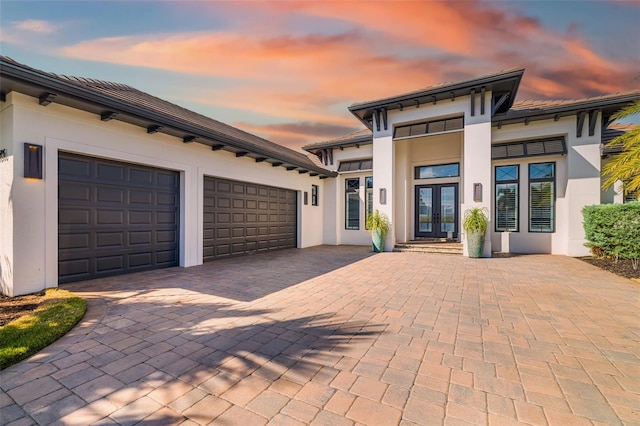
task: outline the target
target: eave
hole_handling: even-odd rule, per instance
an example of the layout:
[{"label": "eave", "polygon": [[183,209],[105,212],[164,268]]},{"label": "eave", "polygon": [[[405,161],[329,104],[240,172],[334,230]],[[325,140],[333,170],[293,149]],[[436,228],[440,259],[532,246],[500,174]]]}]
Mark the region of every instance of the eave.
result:
[{"label": "eave", "polygon": [[498,95],[507,95],[502,100],[502,104],[490,112],[492,115],[499,112],[508,110],[512,105],[525,69],[516,69],[510,71],[466,81],[428,88],[424,90],[368,102],[354,104],[349,107],[349,111],[353,114],[369,129],[373,129],[373,118],[376,113],[382,110],[385,114],[393,110],[402,110],[409,107],[414,108],[446,101],[450,101],[463,96],[472,96],[478,94],[483,94],[487,91],[491,91],[494,97]]},{"label": "eave", "polygon": [[0,65],[0,95],[4,100],[7,94],[13,91],[39,99],[42,106],[52,103],[59,104],[95,114],[104,121],[115,120],[141,127],[149,134],[162,133],[179,138],[186,143],[199,143],[210,147],[214,150],[224,150],[240,156],[245,156],[261,161],[266,161],[274,165],[282,166],[289,170],[305,170],[317,173],[319,177],[336,177],[336,173],[315,165],[310,161],[300,160],[266,150],[225,134],[177,119],[169,115],[117,99],[38,71],[26,68],[10,62],[2,61]]}]

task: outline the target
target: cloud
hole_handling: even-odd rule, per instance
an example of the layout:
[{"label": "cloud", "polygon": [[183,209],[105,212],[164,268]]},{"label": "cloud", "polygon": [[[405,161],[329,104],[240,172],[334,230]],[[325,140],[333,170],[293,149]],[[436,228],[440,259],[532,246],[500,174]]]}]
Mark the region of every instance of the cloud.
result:
[{"label": "cloud", "polygon": [[272,124],[257,124],[245,122],[235,122],[233,125],[248,132],[256,134],[267,139],[298,150],[304,145],[313,142],[335,138],[352,132],[358,129],[357,123],[353,126],[347,126],[327,124],[320,122],[299,122]]},{"label": "cloud", "polygon": [[31,20],[17,21],[12,22],[12,28],[23,31],[41,34],[50,34],[55,32],[58,30],[58,26],[51,22],[43,20],[39,20],[29,19]]},{"label": "cloud", "polygon": [[380,2],[365,6],[360,2],[260,2],[247,4],[207,4],[199,12],[227,16],[224,30],[178,32],[119,36],[86,40],[60,48],[58,52],[67,57],[177,72],[188,86],[188,75],[207,76],[211,83],[187,91],[189,101],[255,112],[278,123],[302,122],[297,128],[289,124],[260,125],[243,122],[239,125],[291,146],[336,136],[328,132],[329,128],[350,130],[359,123],[345,109],[350,103],[399,94],[435,84],[480,76],[516,66],[527,68],[518,98],[576,98],[628,90],[637,71],[637,59],[633,56],[615,60],[599,52],[581,36],[577,27],[570,24],[564,32],[544,26],[542,22],[498,3],[433,1],[423,2]]}]

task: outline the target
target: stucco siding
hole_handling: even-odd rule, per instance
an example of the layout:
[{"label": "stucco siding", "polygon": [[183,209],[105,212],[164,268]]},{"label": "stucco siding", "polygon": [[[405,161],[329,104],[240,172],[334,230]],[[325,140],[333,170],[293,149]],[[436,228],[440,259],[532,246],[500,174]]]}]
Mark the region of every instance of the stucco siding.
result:
[{"label": "stucco siding", "polygon": [[[12,116],[9,120],[13,125],[12,146],[14,150],[11,162],[21,166],[14,169],[11,177],[3,180],[3,187],[9,185],[12,196],[11,211],[3,214],[14,216],[13,232],[20,237],[13,240],[13,255],[10,248],[3,246],[2,258],[11,257],[13,274],[12,283],[14,294],[22,294],[57,285],[57,152],[65,151],[179,171],[181,178],[180,223],[180,266],[199,265],[202,261],[202,234],[203,176],[207,175],[264,184],[298,191],[298,248],[323,244],[323,217],[322,206],[302,205],[302,192],[311,192],[311,184],[323,187],[321,180],[266,163],[256,163],[252,158],[236,158],[234,154],[223,151],[213,151],[208,147],[197,143],[185,144],[180,139],[162,134],[147,135],[146,129],[117,121],[101,122],[99,116],[60,105],[39,106],[36,99],[13,92],[6,99],[12,106]],[[20,148],[24,141],[43,145],[45,157],[44,177],[43,181],[22,179],[22,156]],[[3,240],[10,225],[3,222]]]}]

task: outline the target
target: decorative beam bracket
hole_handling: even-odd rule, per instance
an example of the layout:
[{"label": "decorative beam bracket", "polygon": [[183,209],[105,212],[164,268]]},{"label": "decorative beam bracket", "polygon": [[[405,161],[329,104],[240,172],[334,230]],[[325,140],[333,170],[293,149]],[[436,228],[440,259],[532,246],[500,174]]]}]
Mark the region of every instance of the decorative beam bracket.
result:
[{"label": "decorative beam bracket", "polygon": [[598,113],[600,111],[596,110],[592,110],[590,111],[589,112],[589,136],[594,136]]},{"label": "decorative beam bracket", "polygon": [[577,124],[576,131],[576,137],[578,138],[582,137],[582,133],[584,125],[585,118],[587,113],[586,111],[582,111],[577,114],[576,126]]},{"label": "decorative beam bracket", "polygon": [[147,128],[147,133],[149,134],[153,134],[157,133],[165,127],[158,125],[152,125],[148,127]]},{"label": "decorative beam bracket", "polygon": [[46,106],[52,103],[57,96],[56,94],[47,92],[39,97],[39,104],[42,106]]},{"label": "decorative beam bracket", "polygon": [[106,111],[102,113],[101,114],[101,121],[105,121],[103,122],[109,121],[114,119],[119,114],[116,112],[110,111]]}]

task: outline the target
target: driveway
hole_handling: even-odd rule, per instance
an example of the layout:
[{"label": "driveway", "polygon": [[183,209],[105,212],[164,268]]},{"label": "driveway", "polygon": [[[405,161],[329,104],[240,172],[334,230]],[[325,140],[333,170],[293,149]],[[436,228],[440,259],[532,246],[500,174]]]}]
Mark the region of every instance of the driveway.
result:
[{"label": "driveway", "polygon": [[5,424],[194,424],[246,425],[457,424],[640,424],[640,285],[565,256],[536,255],[475,260],[459,256],[412,253],[369,254],[367,248],[321,246],[224,260],[186,269],[175,268],[65,285],[88,300],[88,315],[71,333],[28,360],[0,372],[0,423]]}]

